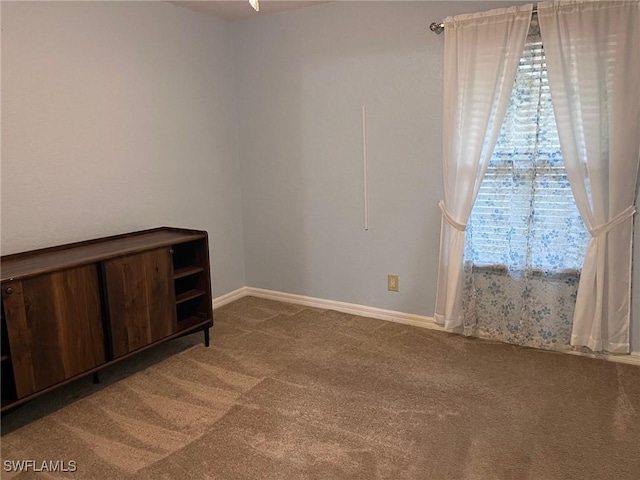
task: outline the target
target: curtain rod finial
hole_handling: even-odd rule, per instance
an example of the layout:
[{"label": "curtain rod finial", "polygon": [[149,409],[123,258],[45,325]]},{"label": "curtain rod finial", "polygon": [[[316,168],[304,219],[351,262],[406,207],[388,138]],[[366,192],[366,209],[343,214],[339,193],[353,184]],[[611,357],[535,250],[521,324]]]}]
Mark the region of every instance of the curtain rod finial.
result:
[{"label": "curtain rod finial", "polygon": [[435,33],[438,34],[442,33],[444,30],[444,26],[442,23],[438,23],[434,22],[430,24],[430,30]]}]

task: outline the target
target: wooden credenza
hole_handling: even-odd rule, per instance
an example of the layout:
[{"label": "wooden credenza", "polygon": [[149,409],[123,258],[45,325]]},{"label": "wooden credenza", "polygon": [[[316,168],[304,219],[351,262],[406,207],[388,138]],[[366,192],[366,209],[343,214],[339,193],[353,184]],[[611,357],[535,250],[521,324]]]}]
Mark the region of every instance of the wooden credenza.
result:
[{"label": "wooden credenza", "polygon": [[2,411],[12,408],[79,377],[96,372],[109,365],[159,343],[197,331],[203,331],[206,346],[209,342],[209,329],[213,324],[208,238],[207,232],[163,227],[154,229],[10,255],[1,257],[0,272],[2,293],[1,324],[1,377]]}]

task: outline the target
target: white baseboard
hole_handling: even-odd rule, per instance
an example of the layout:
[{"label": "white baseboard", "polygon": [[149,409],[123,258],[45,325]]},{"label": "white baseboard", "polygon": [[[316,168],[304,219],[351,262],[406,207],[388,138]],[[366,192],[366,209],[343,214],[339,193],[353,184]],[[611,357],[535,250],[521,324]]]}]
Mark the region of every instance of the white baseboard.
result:
[{"label": "white baseboard", "polygon": [[442,327],[436,324],[432,317],[422,316],[414,314],[405,313],[368,306],[318,298],[280,292],[250,287],[247,287],[247,295],[257,297],[301,305],[338,311],[355,315],[412,325],[443,331]]},{"label": "white baseboard", "polygon": [[[246,296],[250,296],[311,307],[333,310],[356,315],[442,331],[445,330],[436,323],[432,317],[400,312],[362,305],[287,293],[251,287],[243,287],[216,298],[213,302],[215,309]],[[568,351],[563,353],[594,358],[598,358],[619,363],[631,364],[640,366],[640,352],[633,352],[628,355],[619,355],[603,353],[594,354],[574,351]]]},{"label": "white baseboard", "polygon": [[242,287],[233,291],[215,298],[213,300],[213,306],[214,310],[234,301],[238,300],[248,295],[247,292],[247,287]]},{"label": "white baseboard", "polygon": [[596,358],[614,362],[635,365],[640,366],[640,352],[632,352],[629,354],[621,354],[599,353],[593,353],[573,351],[560,352],[565,353],[573,355],[582,356],[592,358]]}]

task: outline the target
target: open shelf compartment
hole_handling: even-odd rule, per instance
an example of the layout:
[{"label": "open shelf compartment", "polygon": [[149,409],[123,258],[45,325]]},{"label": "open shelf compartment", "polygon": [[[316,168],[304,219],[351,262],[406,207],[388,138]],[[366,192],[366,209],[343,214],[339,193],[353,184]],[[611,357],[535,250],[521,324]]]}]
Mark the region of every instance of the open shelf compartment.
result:
[{"label": "open shelf compartment", "polygon": [[200,240],[196,240],[172,246],[173,252],[174,280],[176,299],[176,308],[178,324],[178,330],[185,330],[212,321],[212,304],[208,265],[209,260],[206,242]]}]

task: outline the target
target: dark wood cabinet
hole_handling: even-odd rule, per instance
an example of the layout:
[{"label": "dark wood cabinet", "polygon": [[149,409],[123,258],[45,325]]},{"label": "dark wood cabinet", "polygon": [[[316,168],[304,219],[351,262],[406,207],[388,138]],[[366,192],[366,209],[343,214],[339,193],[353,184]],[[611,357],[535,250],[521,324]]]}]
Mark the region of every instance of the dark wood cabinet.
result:
[{"label": "dark wood cabinet", "polygon": [[95,265],[88,265],[57,272],[3,283],[3,302],[7,324],[7,334],[12,353],[11,358],[17,396],[24,397],[105,363],[105,355],[101,305],[97,269]]},{"label": "dark wood cabinet", "polygon": [[172,248],[168,247],[161,248],[105,261],[103,265],[114,359],[124,355],[175,333],[177,329],[174,282],[173,277]]},{"label": "dark wood cabinet", "polygon": [[203,330],[207,346],[209,330],[213,323],[207,232],[163,227],[161,228],[5,256],[1,259],[2,309],[1,381],[3,412],[73,379],[92,373],[144,349],[182,335]]}]

